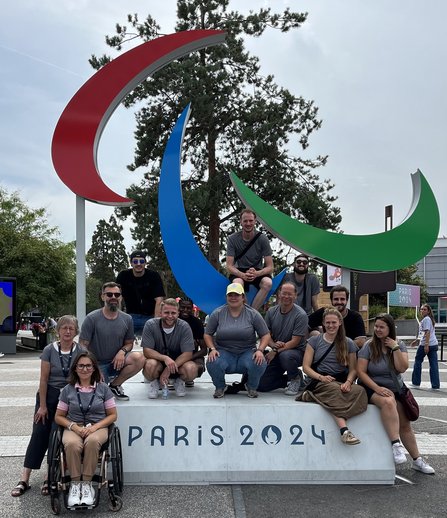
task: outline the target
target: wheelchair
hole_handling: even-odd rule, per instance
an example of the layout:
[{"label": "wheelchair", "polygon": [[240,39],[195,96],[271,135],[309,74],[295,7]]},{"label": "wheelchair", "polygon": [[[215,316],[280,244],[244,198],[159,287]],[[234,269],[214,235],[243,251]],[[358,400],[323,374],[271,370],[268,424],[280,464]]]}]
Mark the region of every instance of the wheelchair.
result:
[{"label": "wheelchair", "polygon": [[109,500],[109,510],[115,512],[122,508],[123,502],[121,497],[124,485],[123,476],[122,449],[119,428],[113,424],[109,428],[107,441],[103,445],[99,453],[97,470],[92,479],[95,489],[95,498],[92,506],[81,504],[70,507],[68,505],[68,496],[71,479],[66,467],[64,448],[62,441],[63,427],[58,427],[52,431],[48,453],[49,475],[49,492],[53,514],[59,515],[61,511],[61,496],[66,509],[82,511],[88,509],[93,509],[99,505],[101,488],[107,488]]}]

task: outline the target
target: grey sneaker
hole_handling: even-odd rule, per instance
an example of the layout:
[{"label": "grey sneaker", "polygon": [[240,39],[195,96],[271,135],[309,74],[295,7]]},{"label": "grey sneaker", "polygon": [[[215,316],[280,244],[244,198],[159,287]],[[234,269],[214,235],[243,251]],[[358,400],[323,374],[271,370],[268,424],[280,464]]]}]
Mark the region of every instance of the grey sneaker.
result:
[{"label": "grey sneaker", "polygon": [[301,383],[301,379],[300,378],[298,379],[294,379],[288,382],[288,384],[284,391],[284,394],[290,396],[295,396],[298,394],[300,387]]},{"label": "grey sneaker", "polygon": [[357,438],[354,435],[350,430],[346,430],[341,437],[341,439],[344,444],[351,445],[356,445],[360,443],[361,441]]},{"label": "grey sneaker", "polygon": [[185,381],[180,378],[176,378],[174,381],[174,387],[176,394],[178,397],[182,397],[186,396]]},{"label": "grey sneaker", "polygon": [[149,390],[148,395],[149,399],[154,399],[158,398],[160,386],[159,381],[157,378],[149,383]]},{"label": "grey sneaker", "polygon": [[258,396],[258,392],[254,389],[249,388],[246,384],[245,387],[249,398],[257,398]]},{"label": "grey sneaker", "polygon": [[417,459],[413,461],[412,466],[413,469],[421,472],[425,474],[435,474],[435,470],[426,462],[421,458],[423,457],[418,457]]},{"label": "grey sneaker", "polygon": [[394,461],[396,465],[402,464],[406,462],[407,460],[406,456],[405,451],[401,443],[396,443],[392,445],[392,446]]},{"label": "grey sneaker", "polygon": [[213,397],[217,399],[218,398],[223,398],[225,393],[227,389],[227,386],[223,387],[225,388],[216,388],[215,393],[214,391]]}]

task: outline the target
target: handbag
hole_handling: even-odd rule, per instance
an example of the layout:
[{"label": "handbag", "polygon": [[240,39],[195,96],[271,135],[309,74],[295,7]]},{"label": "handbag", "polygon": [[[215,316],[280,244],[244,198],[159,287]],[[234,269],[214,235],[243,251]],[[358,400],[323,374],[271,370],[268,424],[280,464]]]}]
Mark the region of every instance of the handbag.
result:
[{"label": "handbag", "polygon": [[400,402],[409,421],[416,421],[419,417],[419,406],[412,393],[410,389],[404,383],[400,383],[398,379],[391,361],[390,356],[388,356],[388,361],[390,369],[391,376],[397,390],[397,398],[399,402]]}]

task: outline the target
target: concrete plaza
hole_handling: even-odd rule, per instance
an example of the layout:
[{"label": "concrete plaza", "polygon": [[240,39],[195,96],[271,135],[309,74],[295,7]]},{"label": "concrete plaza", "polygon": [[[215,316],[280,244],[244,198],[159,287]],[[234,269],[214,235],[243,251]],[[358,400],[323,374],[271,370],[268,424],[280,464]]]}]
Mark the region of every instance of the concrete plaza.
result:
[{"label": "concrete plaza", "polygon": [[[196,517],[205,518],[277,518],[317,517],[326,514],[332,517],[438,517],[447,515],[447,501],[444,494],[447,477],[447,363],[440,363],[441,379],[441,391],[430,391],[428,379],[428,364],[424,362],[423,382],[420,390],[413,390],[421,407],[421,417],[414,425],[420,450],[436,470],[436,476],[428,476],[412,470],[410,462],[397,468],[396,482],[393,486],[287,485],[132,486],[126,486],[123,497],[124,505],[118,515],[123,517],[182,518]],[[49,498],[40,496],[39,488],[44,478],[44,469],[31,475],[31,490],[19,498],[12,498],[9,493],[18,481],[31,427],[35,393],[39,382],[39,352],[20,352],[15,355],[6,355],[0,359],[0,517],[47,517],[51,515]],[[93,516],[110,516],[106,493],[103,492],[99,507],[89,513]],[[409,380],[412,366],[404,377]],[[414,357],[414,348],[410,353],[410,360]],[[63,515],[70,513],[63,508]]]}]

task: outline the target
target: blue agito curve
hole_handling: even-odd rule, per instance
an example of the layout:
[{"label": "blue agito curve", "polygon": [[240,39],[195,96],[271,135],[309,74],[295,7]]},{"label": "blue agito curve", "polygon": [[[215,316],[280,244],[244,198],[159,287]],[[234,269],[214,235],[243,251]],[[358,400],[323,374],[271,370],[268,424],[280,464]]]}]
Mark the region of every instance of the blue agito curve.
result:
[{"label": "blue agito curve", "polygon": [[[179,118],[168,140],[162,162],[158,197],[160,229],[166,256],[174,276],[184,292],[204,313],[210,313],[217,307],[226,303],[225,293],[229,280],[211,265],[197,244],[191,231],[186,215],[183,200],[181,185],[181,150],[186,126],[189,117],[190,109],[189,104]],[[277,289],[286,271],[284,269],[280,274],[274,277],[272,289],[267,298]],[[248,294],[247,298],[250,303],[253,299],[256,293],[253,288]]]}]

